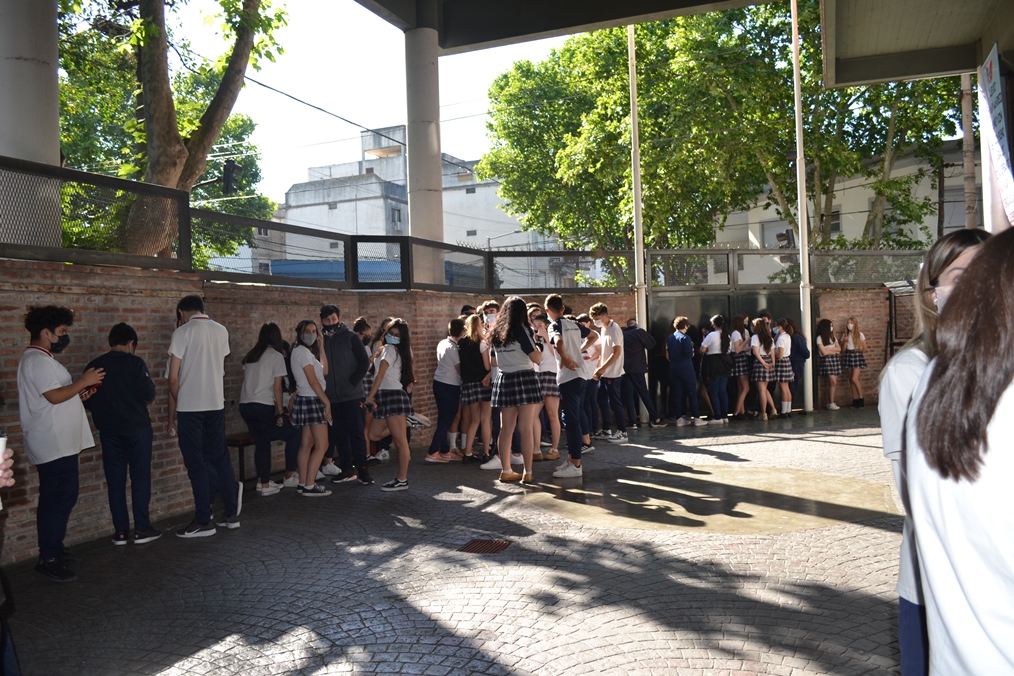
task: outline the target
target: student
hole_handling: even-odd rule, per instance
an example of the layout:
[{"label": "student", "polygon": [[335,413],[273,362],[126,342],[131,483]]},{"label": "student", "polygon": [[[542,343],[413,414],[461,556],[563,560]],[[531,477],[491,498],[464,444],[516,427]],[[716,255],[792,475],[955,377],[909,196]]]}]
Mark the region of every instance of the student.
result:
[{"label": "student", "polygon": [[820,357],[818,375],[827,377],[829,384],[827,399],[827,410],[835,411],[840,409],[834,401],[837,384],[837,377],[841,374],[840,345],[834,335],[833,323],[828,319],[822,319],[818,322],[816,343]]},{"label": "student", "polygon": [[782,318],[776,321],[772,329],[775,340],[775,368],[774,379],[780,386],[780,405],[779,418],[791,418],[792,402],[792,396],[790,385],[795,378],[791,360],[792,340],[790,333],[791,329],[786,319]]},{"label": "student", "polygon": [[775,367],[774,342],[765,317],[759,317],[753,321],[753,335],[751,339],[751,349],[755,359],[751,374],[751,381],[755,384],[758,397],[758,404],[760,412],[759,420],[768,420],[768,412],[769,408],[772,416],[777,414],[770,391],[768,390],[767,383],[775,380],[776,376]]},{"label": "student", "polygon": [[598,384],[594,376],[594,372],[600,362],[600,357],[602,344],[599,332],[592,328],[593,322],[589,314],[581,314],[576,317],[576,321],[592,332],[585,341],[587,346],[583,346],[581,354],[586,383],[584,394],[584,410],[590,426],[586,428],[592,431],[589,439],[605,439],[611,436],[611,433],[605,431],[600,425],[601,403]]},{"label": "student", "polygon": [[[691,423],[695,426],[705,425],[708,423],[700,417],[699,403],[697,395],[697,377],[693,364],[694,350],[692,340],[687,334],[691,323],[686,316],[675,317],[673,324],[674,331],[667,340],[666,356],[670,364],[670,377],[674,407],[671,415],[676,418],[676,426],[684,426]],[[684,405],[689,398],[691,417],[684,417]]]},{"label": "student", "polygon": [[69,519],[78,497],[78,469],[80,452],[95,445],[81,399],[87,398],[104,379],[103,369],[90,368],[77,380],[52,356],[63,351],[69,344],[68,328],[74,324],[74,312],[61,306],[31,307],[23,322],[31,337],[18,367],[17,378],[21,428],[29,462],[36,467],[39,477],[39,496],[36,515],[40,559],[35,570],[52,581],[69,582],[77,578],[65,560],[63,543]]},{"label": "student", "polygon": [[[533,323],[537,340],[543,347],[543,358],[539,365],[539,376],[542,387],[543,403],[550,431],[550,452],[541,454],[543,460],[556,460],[560,458],[559,443],[561,434],[560,413],[560,402],[561,396],[558,380],[558,361],[556,351],[549,337],[548,330],[551,321],[546,314],[540,313],[535,318]],[[541,427],[536,424],[539,434],[535,438],[536,444],[541,444]]]},{"label": "student", "polygon": [[792,397],[792,409],[802,409],[800,415],[807,415],[800,394],[803,383],[806,365],[811,356],[807,339],[793,319],[788,318],[788,332],[791,337],[791,345],[790,362],[792,367],[794,378],[790,385]]},{"label": "student", "polygon": [[905,456],[908,491],[926,608],[929,643],[929,674],[1009,674],[1014,672],[1014,580],[1010,563],[1014,560],[1014,512],[1009,508],[1014,472],[1014,454],[1010,453],[1011,423],[1014,418],[1014,342],[1009,328],[1014,322],[1014,294],[1009,286],[1014,275],[1014,230],[1005,230],[985,243],[951,289],[941,279],[934,290],[938,308],[943,305],[935,337],[938,350],[914,392],[906,428]]},{"label": "student", "polygon": [[566,431],[568,454],[554,472],[554,478],[578,478],[582,476],[582,455],[591,449],[588,422],[584,414],[584,390],[587,384],[581,354],[591,339],[591,331],[577,322],[564,315],[566,309],[562,297],[554,293],[546,297],[545,306],[547,315],[551,322],[547,330],[549,341],[553,346],[557,362],[557,382],[561,397],[561,403],[566,419]]},{"label": "student", "polygon": [[710,398],[715,412],[709,424],[727,424],[729,411],[728,394],[728,378],[732,371],[733,363],[731,339],[725,329],[725,319],[721,314],[711,317],[710,322],[713,329],[705,338],[701,347],[701,351],[704,355],[703,368]]},{"label": "student", "polygon": [[297,389],[292,415],[293,424],[302,428],[302,438],[298,458],[300,481],[297,492],[305,497],[324,497],[330,495],[331,491],[316,483],[316,477],[329,445],[328,427],[332,424],[332,413],[331,404],[325,390],[328,367],[326,356],[321,348],[317,326],[313,320],[302,320],[296,325],[294,345],[290,358]]},{"label": "student", "polygon": [[[500,410],[502,418],[498,448],[501,462],[500,482],[521,481],[527,483],[534,482],[533,465],[534,442],[532,430],[538,407],[543,401],[541,385],[533,367],[541,361],[542,353],[536,345],[532,331],[528,324],[525,303],[520,297],[512,296],[506,300],[490,335],[491,348],[499,373],[493,383],[492,405]],[[521,452],[524,466],[524,475],[512,471],[510,455],[515,427],[520,431]]]},{"label": "student", "polygon": [[243,358],[244,377],[239,400],[239,411],[254,441],[255,454],[254,458],[258,477],[257,492],[266,497],[279,493],[284,484],[271,481],[271,442],[275,439],[286,441],[286,458],[292,456],[298,458],[301,436],[299,429],[288,424],[284,396],[284,382],[288,374],[284,354],[285,349],[279,327],[273,323],[262,324],[257,342]]},{"label": "student", "polygon": [[396,318],[391,321],[384,336],[384,345],[374,363],[376,378],[366,400],[367,407],[374,409],[369,435],[370,440],[377,442],[390,434],[398,451],[399,465],[396,478],[384,484],[381,489],[387,492],[407,490],[409,486],[407,478],[410,460],[410,451],[407,434],[408,426],[407,417],[414,413],[408,390],[415,382],[410,337],[408,324],[402,319]]},{"label": "student", "polygon": [[447,463],[451,461],[461,461],[461,457],[451,452],[454,447],[449,438],[451,426],[458,412],[461,398],[461,368],[458,342],[464,332],[464,323],[459,317],[449,321],[447,336],[438,343],[436,351],[437,362],[432,385],[434,398],[438,411],[438,419],[425,461],[433,463]]},{"label": "student", "polygon": [[865,335],[859,329],[858,320],[854,317],[849,317],[846,326],[846,331],[842,336],[840,343],[844,345],[844,354],[842,358],[842,368],[846,371],[853,399],[851,408],[860,408],[865,407],[862,386],[860,380],[861,370],[866,369],[867,365],[864,356],[866,345]]},{"label": "student", "polygon": [[491,387],[489,349],[483,334],[483,321],[481,315],[473,314],[464,322],[465,330],[458,343],[462,381],[461,392],[461,404],[468,409],[468,425],[463,446],[463,461],[470,463],[481,460],[473,453],[475,435],[481,431],[484,458],[490,454],[491,438]]},{"label": "student", "polygon": [[882,373],[879,397],[879,409],[885,457],[890,459],[897,487],[906,509],[897,586],[899,598],[898,621],[898,639],[901,656],[901,673],[905,676],[926,676],[929,668],[929,647],[926,623],[926,613],[914,536],[904,457],[906,449],[905,434],[912,394],[937,351],[936,331],[939,315],[951,289],[991,235],[983,230],[961,229],[939,239],[927,252],[917,280],[915,303],[916,335],[888,363]]},{"label": "student", "polygon": [[[362,382],[365,396],[372,390],[376,375],[375,364],[384,346],[384,336],[393,318],[387,317],[382,320],[367,344],[367,351],[370,356],[370,364]],[[386,447],[382,447],[380,443],[371,441],[368,435],[368,431],[372,425],[373,411],[370,407],[365,407],[364,428],[367,437],[368,455],[368,462],[383,462],[389,459],[389,452]]]},{"label": "student", "polygon": [[733,317],[732,332],[730,337],[733,356],[733,366],[732,377],[736,379],[738,388],[736,405],[733,414],[733,420],[741,420],[746,418],[745,402],[749,392],[750,384],[750,373],[751,355],[749,325],[749,320],[746,314],[738,314]]},{"label": "student", "polygon": [[623,353],[624,337],[620,327],[609,315],[607,306],[600,302],[592,306],[589,313],[595,325],[599,329],[602,341],[599,363],[593,374],[593,379],[598,382],[599,390],[603,392],[606,403],[602,408],[604,416],[603,423],[603,431],[610,432],[609,413],[611,410],[617,431],[604,439],[614,443],[622,443],[628,440],[625,414],[622,401],[621,386],[623,374]]},{"label": "student", "polygon": [[637,400],[643,403],[648,413],[650,427],[665,427],[667,423],[661,418],[649,393],[646,381],[648,366],[645,352],[653,350],[656,346],[656,340],[646,331],[638,326],[636,320],[632,318],[627,320],[627,327],[624,331],[624,362],[623,389],[624,407],[630,423],[628,427],[637,428]]},{"label": "student", "polygon": [[[151,526],[149,511],[151,492],[152,429],[148,406],[155,398],[155,387],[144,360],[136,356],[138,338],[134,329],[124,322],[111,327],[108,340],[110,351],[90,362],[85,369],[102,369],[106,373],[102,385],[84,403],[99,431],[102,450],[102,461],[108,489],[108,498],[115,532],[112,540],[114,545],[144,544],[161,538],[161,532]],[[130,477],[131,501],[135,530],[131,536],[126,491],[128,471]]]}]

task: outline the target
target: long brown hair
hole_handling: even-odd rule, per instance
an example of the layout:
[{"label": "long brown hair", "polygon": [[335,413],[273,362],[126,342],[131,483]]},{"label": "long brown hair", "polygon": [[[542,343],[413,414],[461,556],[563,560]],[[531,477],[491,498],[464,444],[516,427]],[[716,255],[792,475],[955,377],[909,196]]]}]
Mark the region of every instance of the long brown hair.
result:
[{"label": "long brown hair", "polygon": [[819,321],[816,328],[816,332],[824,347],[829,347],[836,343],[836,339],[833,334],[832,327],[832,323],[830,319],[824,318]]},{"label": "long brown hair", "polygon": [[278,326],[274,323],[264,323],[260,329],[258,340],[254,347],[246,354],[242,361],[243,364],[255,363],[258,362],[269,347],[275,350],[280,354],[284,354],[283,342],[281,332]]},{"label": "long brown hair", "polygon": [[754,335],[758,336],[758,341],[765,351],[770,353],[774,342],[769,328],[767,322],[764,318],[756,318],[753,322],[752,326]]},{"label": "long brown hair", "polygon": [[386,328],[385,334],[392,329],[397,328],[399,331],[399,345],[390,345],[395,348],[398,353],[402,364],[401,371],[401,385],[406,386],[415,382],[413,366],[413,359],[411,345],[409,328],[407,322],[401,318],[394,318]]},{"label": "long brown hair", "polygon": [[528,326],[527,309],[524,300],[516,296],[507,298],[497,317],[491,336],[491,344],[495,347],[503,347],[512,342],[517,341],[520,333],[525,333]]},{"label": "long brown hair", "polygon": [[295,339],[293,345],[297,346],[301,345],[309,349],[316,359],[320,360],[320,349],[322,337],[318,329],[317,338],[312,346],[307,346],[302,339],[302,334],[307,326],[312,325],[316,328],[318,328],[314,320],[302,320],[297,325],[295,331]]},{"label": "long brown hair", "polygon": [[1007,281],[1014,278],[1014,229],[1009,229],[991,239],[968,267],[950,295],[940,317],[936,333],[938,352],[924,397],[919,407],[917,434],[928,464],[944,478],[977,480],[983,455],[988,449],[987,429],[1001,397],[1010,386],[1014,373],[1014,331],[1006,329],[1014,322],[1014,286]]}]

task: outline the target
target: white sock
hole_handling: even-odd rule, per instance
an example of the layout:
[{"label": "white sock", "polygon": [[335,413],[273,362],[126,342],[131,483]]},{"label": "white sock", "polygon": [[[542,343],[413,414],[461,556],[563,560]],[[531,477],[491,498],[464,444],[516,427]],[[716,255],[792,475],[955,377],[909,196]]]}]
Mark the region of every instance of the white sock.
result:
[{"label": "white sock", "polygon": [[448,432],[447,437],[450,449],[454,449],[458,447],[456,442],[457,438],[457,433]]}]

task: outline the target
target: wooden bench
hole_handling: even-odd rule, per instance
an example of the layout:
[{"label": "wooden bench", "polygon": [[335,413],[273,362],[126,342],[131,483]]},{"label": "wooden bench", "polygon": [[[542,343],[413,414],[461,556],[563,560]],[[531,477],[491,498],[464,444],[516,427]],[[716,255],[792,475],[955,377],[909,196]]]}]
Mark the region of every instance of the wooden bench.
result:
[{"label": "wooden bench", "polygon": [[245,469],[245,452],[246,448],[254,445],[254,441],[252,435],[247,431],[242,431],[229,434],[226,437],[227,449],[236,448],[238,451],[238,464],[239,474],[238,481],[245,483],[247,479]]}]

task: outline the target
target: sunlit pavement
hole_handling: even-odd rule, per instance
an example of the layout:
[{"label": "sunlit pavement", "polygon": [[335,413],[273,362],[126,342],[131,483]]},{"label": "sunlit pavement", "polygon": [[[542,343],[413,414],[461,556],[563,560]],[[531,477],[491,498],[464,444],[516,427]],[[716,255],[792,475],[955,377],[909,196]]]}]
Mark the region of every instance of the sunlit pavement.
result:
[{"label": "sunlit pavement", "polygon": [[[469,466],[428,464],[416,453],[408,492],[382,493],[378,486],[395,475],[392,464],[374,468],[377,486],[336,485],[332,497],[305,500],[291,489],[265,499],[247,492],[240,528],[200,540],[180,540],[170,533],[150,545],[115,547],[106,540],[79,549],[78,582],[56,585],[27,570],[11,577],[17,608],[10,625],[27,674],[274,674],[281,673],[522,674],[870,674],[897,671],[895,582],[901,525],[889,464],[882,456],[876,412],[868,409],[812,415],[789,420],[633,431],[626,446],[597,441],[580,480],[553,480],[553,461],[536,464],[537,487],[498,484],[497,473]],[[456,551],[474,538],[510,541],[500,554],[473,554]]]}]

